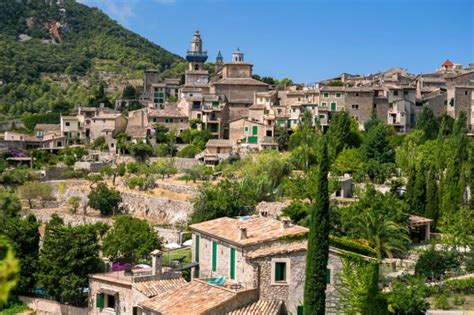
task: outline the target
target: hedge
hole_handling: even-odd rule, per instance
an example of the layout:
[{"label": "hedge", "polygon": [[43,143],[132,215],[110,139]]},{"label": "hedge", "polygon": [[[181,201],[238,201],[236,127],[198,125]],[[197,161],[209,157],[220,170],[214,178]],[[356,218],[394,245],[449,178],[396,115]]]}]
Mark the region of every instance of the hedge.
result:
[{"label": "hedge", "polygon": [[436,285],[430,286],[428,288],[428,292],[431,294],[437,294],[440,290],[458,293],[468,294],[469,293],[474,293],[474,276],[473,276],[469,278],[453,279],[448,279],[441,283],[437,283]]},{"label": "hedge", "polygon": [[349,251],[352,252],[362,255],[370,257],[377,257],[377,254],[375,250],[367,246],[360,244],[355,241],[331,235],[329,239],[330,246],[336,247],[336,248]]},{"label": "hedge", "polygon": [[[329,242],[330,246],[343,250],[362,255],[375,258],[378,256],[375,250],[367,246],[358,243],[352,240],[330,235],[329,238]],[[307,233],[302,233],[300,234],[282,237],[279,238],[279,240],[284,241],[297,241],[307,239]]]}]

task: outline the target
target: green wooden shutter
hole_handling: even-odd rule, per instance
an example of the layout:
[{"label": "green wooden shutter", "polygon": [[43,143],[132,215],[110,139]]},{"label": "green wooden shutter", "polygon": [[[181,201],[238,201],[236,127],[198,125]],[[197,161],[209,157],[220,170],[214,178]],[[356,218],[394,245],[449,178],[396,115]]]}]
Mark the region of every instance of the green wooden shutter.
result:
[{"label": "green wooden shutter", "polygon": [[230,279],[234,280],[235,278],[235,248],[230,248]]},{"label": "green wooden shutter", "polygon": [[199,262],[200,250],[200,237],[199,235],[195,235],[195,262]]},{"label": "green wooden shutter", "polygon": [[331,102],[330,106],[330,110],[333,112],[337,111],[336,110],[336,103],[335,102]]},{"label": "green wooden shutter", "polygon": [[286,264],[284,263],[275,263],[275,281],[285,281],[286,279],[285,270]]},{"label": "green wooden shutter", "polygon": [[297,315],[304,315],[304,309],[303,305],[298,305],[297,308]]},{"label": "green wooden shutter", "polygon": [[100,309],[104,308],[104,295],[103,293],[99,293],[97,294],[96,295],[96,307],[98,308],[102,308]]},{"label": "green wooden shutter", "polygon": [[217,241],[213,241],[212,244],[212,270],[214,273],[217,269]]},{"label": "green wooden shutter", "polygon": [[258,134],[258,126],[252,126],[252,135],[254,135],[254,136]]},{"label": "green wooden shutter", "polygon": [[327,268],[326,271],[326,284],[330,284],[331,276],[331,269]]}]

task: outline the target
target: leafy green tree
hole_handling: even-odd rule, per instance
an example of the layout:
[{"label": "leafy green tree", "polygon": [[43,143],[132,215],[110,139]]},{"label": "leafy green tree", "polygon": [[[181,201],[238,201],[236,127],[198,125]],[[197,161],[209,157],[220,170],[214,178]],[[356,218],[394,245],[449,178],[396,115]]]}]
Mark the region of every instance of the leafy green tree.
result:
[{"label": "leafy green tree", "polygon": [[192,180],[194,184],[197,180],[205,180],[209,178],[209,177],[212,173],[212,168],[208,167],[204,165],[200,165],[196,164],[198,165],[194,165],[190,168],[185,169],[184,172],[190,180]]},{"label": "leafy green tree", "polygon": [[8,190],[0,189],[0,217],[3,216],[16,216],[21,209],[21,205],[20,201],[16,195],[16,194],[6,191]]},{"label": "leafy green tree", "polygon": [[192,144],[186,146],[179,151],[178,151],[176,155],[177,157],[188,158],[193,158],[198,154],[202,152],[202,150],[199,146]]},{"label": "leafy green tree", "polygon": [[420,254],[415,266],[415,271],[416,275],[432,280],[439,280],[445,273],[447,269],[447,260],[445,255],[443,251],[437,251],[433,246],[426,250]]},{"label": "leafy green tree", "polygon": [[116,189],[110,188],[104,183],[99,183],[96,187],[92,189],[88,195],[88,205],[92,208],[99,210],[102,215],[108,215],[115,214],[117,210],[119,204],[122,200],[120,193]]},{"label": "leafy green tree", "polygon": [[104,234],[108,227],[102,223],[80,225],[72,227],[64,225],[61,219],[56,217],[47,224],[42,247],[40,253],[39,268],[36,274],[39,286],[47,290],[48,294],[58,301],[63,301],[75,305],[84,305],[85,301],[83,293],[84,288],[88,288],[89,275],[95,273],[104,272],[104,265],[99,255],[100,251],[99,238]]},{"label": "leafy green tree", "polygon": [[453,130],[454,123],[454,119],[450,116],[445,113],[445,114],[438,118],[440,122],[439,125],[440,125],[439,130],[438,137],[440,138],[448,136],[452,134]]},{"label": "leafy green tree", "polygon": [[416,123],[416,128],[423,131],[424,135],[423,139],[435,139],[439,132],[439,122],[435,116],[431,108],[427,107],[424,107],[418,116]]},{"label": "leafy green tree", "polygon": [[366,137],[363,144],[361,148],[362,156],[364,160],[373,160],[377,161],[381,163],[394,163],[395,152],[390,143],[388,136],[388,132],[386,127],[381,124],[377,124],[367,132]]},{"label": "leafy green tree", "polygon": [[115,187],[116,179],[116,177],[119,176],[121,177],[125,175],[126,171],[126,164],[124,163],[120,163],[114,166],[107,166],[103,168],[100,169],[100,173],[103,175],[108,175],[106,176],[112,177],[112,183]]},{"label": "leafy green tree", "polygon": [[459,114],[458,118],[455,121],[453,127],[453,134],[454,136],[458,136],[466,133],[467,131],[467,117],[465,112],[463,111],[462,110]]},{"label": "leafy green tree", "polygon": [[13,249],[6,238],[0,236],[0,307],[7,302],[11,291],[17,284],[19,277],[19,263],[17,258],[15,257]]},{"label": "leafy green tree", "polygon": [[342,175],[346,173],[353,174],[359,172],[362,168],[363,163],[361,155],[360,149],[350,148],[352,149],[345,149],[341,152],[339,154],[334,162],[332,166],[332,170],[338,175]]},{"label": "leafy green tree", "polygon": [[196,223],[227,216],[229,217],[233,217],[250,214],[253,210],[257,201],[251,198],[248,198],[249,190],[253,190],[253,187],[245,187],[236,182],[225,179],[217,185],[212,185],[208,183],[204,183],[199,189],[199,193],[193,201],[193,211],[190,217],[190,223]]},{"label": "leafy green tree", "polygon": [[318,154],[317,150],[320,136],[316,129],[315,129],[313,117],[310,110],[306,110],[303,114],[300,120],[300,124],[295,131],[290,137],[290,147],[293,164],[298,168],[306,170],[313,166],[317,164]]},{"label": "leafy green tree", "polygon": [[15,290],[18,292],[26,292],[35,286],[36,282],[34,275],[37,269],[38,264],[40,235],[39,232],[39,224],[34,215],[30,214],[24,220],[18,216],[14,217],[0,217],[0,234],[8,238],[16,255],[20,262],[20,278],[17,286]]},{"label": "leafy green tree", "polygon": [[89,106],[95,107],[99,107],[102,103],[105,107],[112,107],[112,105],[110,101],[105,92],[105,83],[101,82],[98,87],[94,92],[94,93],[93,97],[89,99]]},{"label": "leafy green tree", "polygon": [[375,107],[374,107],[371,109],[371,113],[369,119],[364,124],[364,130],[367,132],[369,132],[372,127],[382,124],[382,123],[377,116],[377,112]]},{"label": "leafy green tree", "polygon": [[81,198],[78,196],[70,196],[72,197],[68,198],[67,203],[66,201],[67,204],[70,208],[71,213],[75,214],[76,213],[80,205]]},{"label": "leafy green tree", "polygon": [[169,129],[163,125],[159,124],[156,124],[155,127],[155,136],[157,143],[166,143],[168,139],[167,136]]},{"label": "leafy green tree", "polygon": [[21,199],[27,200],[31,210],[33,206],[32,200],[40,200],[44,208],[45,201],[53,200],[54,198],[52,191],[52,187],[50,185],[36,181],[29,181],[24,184],[18,188],[18,193]]},{"label": "leafy green tree", "polygon": [[139,161],[141,162],[145,160],[150,156],[153,155],[153,148],[149,145],[145,143],[141,142],[140,142],[136,144],[129,144],[128,149],[132,155],[134,157]]},{"label": "leafy green tree", "polygon": [[415,167],[417,161],[416,157],[419,153],[420,149],[420,145],[424,142],[425,134],[423,130],[414,129],[409,132],[405,135],[401,144],[396,151],[396,159],[397,165],[401,168],[404,173],[408,173],[411,168]]},{"label": "leafy green tree", "polygon": [[474,241],[471,236],[474,235],[474,214],[470,208],[469,210],[466,206],[458,209],[449,218],[449,222],[447,218],[440,225],[439,223],[438,228],[443,235],[442,242],[451,248],[455,248],[459,247],[464,248],[470,248],[474,245]]},{"label": "leafy green tree", "polygon": [[287,128],[282,126],[276,126],[275,129],[275,139],[278,146],[279,151],[284,151],[288,150],[289,146],[289,136]]},{"label": "leafy green tree", "polygon": [[317,195],[314,208],[312,209],[311,218],[310,229],[308,237],[308,246],[306,258],[305,284],[304,291],[304,310],[305,314],[321,315],[325,314],[325,301],[326,279],[327,265],[329,253],[329,232],[330,228],[329,215],[328,173],[329,169],[328,153],[327,142],[323,140],[321,152],[321,158],[317,180]]},{"label": "leafy green tree", "polygon": [[332,116],[327,133],[328,145],[328,150],[329,156],[331,161],[334,161],[341,151],[347,148],[351,148],[360,146],[361,141],[361,137],[359,133],[357,124],[356,123],[347,112],[343,111],[342,112],[338,112]]},{"label": "leafy green tree", "polygon": [[149,253],[155,249],[160,249],[160,240],[157,233],[155,232],[150,224],[144,220],[128,216],[121,216],[116,218],[113,227],[106,235],[103,241],[103,249],[104,255],[112,261],[118,261],[132,263],[137,263],[149,256]]},{"label": "leafy green tree", "polygon": [[155,162],[155,163],[151,165],[152,172],[153,172],[160,175],[163,180],[165,177],[169,177],[177,173],[177,169],[174,164],[174,163],[171,159],[165,160],[167,159],[160,159]]},{"label": "leafy green tree", "polygon": [[299,201],[296,201],[281,210],[281,215],[289,217],[295,224],[302,225],[306,225],[307,218],[310,213],[310,205],[303,203]]},{"label": "leafy green tree", "polygon": [[396,314],[417,315],[423,315],[429,306],[428,302],[425,300],[427,293],[426,284],[422,278],[410,277],[404,280],[396,280],[392,285],[392,290],[388,297],[389,307],[390,311]]}]

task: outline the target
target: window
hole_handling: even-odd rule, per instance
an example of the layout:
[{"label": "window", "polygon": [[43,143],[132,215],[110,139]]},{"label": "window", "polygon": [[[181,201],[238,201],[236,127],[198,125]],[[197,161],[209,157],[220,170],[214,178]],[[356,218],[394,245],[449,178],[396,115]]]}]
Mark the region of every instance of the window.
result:
[{"label": "window", "polygon": [[248,132],[248,127],[246,125],[244,128],[245,133],[246,132]]},{"label": "window", "polygon": [[296,108],[292,108],[292,111],[293,113],[296,112]]},{"label": "window", "polygon": [[356,91],[355,96],[358,97],[359,95],[358,91],[357,93]]},{"label": "window", "polygon": [[332,269],[328,268],[326,270],[326,284],[331,284],[331,270]]},{"label": "window", "polygon": [[105,306],[106,308],[110,308],[115,309],[115,296],[113,295],[106,295],[106,301]]},{"label": "window", "polygon": [[352,104],[352,109],[356,109],[355,110],[359,109],[359,105],[357,104]]},{"label": "window", "polygon": [[337,92],[336,95],[337,98],[340,98],[341,97],[341,93],[339,92]]},{"label": "window", "polygon": [[321,107],[327,107],[327,103],[326,102],[322,102],[321,105]]},{"label": "window", "polygon": [[199,235],[195,235],[195,255],[194,260],[195,262],[199,262],[200,246],[200,237]]},{"label": "window", "polygon": [[336,110],[336,102],[331,102],[330,106],[330,110],[333,112],[337,111]]},{"label": "window", "polygon": [[286,263],[284,262],[276,262],[275,265],[274,281],[277,282],[285,282],[286,280]]},{"label": "window", "polygon": [[298,305],[297,308],[297,315],[304,315],[304,309],[303,305]]},{"label": "window", "polygon": [[325,119],[325,115],[324,114],[320,114],[319,117],[319,119]]},{"label": "window", "polygon": [[70,126],[70,122],[65,122],[65,126],[69,127]]},{"label": "window", "polygon": [[96,307],[101,309],[106,308],[116,309],[115,308],[115,301],[116,303],[115,295],[111,295],[102,293],[98,293],[96,296]]},{"label": "window", "polygon": [[252,135],[254,135],[254,136],[258,134],[258,126],[252,126]]},{"label": "window", "polygon": [[404,92],[404,96],[407,96],[409,93],[409,91],[407,90],[402,91]]},{"label": "window", "polygon": [[324,94],[323,92],[323,96],[324,98],[328,98],[329,97],[329,93],[325,92]]},{"label": "window", "polygon": [[180,122],[183,123],[184,121],[184,119],[180,119]]},{"label": "window", "polygon": [[212,270],[214,273],[217,269],[217,241],[213,240],[212,243]]},{"label": "window", "polygon": [[230,248],[230,270],[229,275],[230,273],[230,279],[235,280],[235,271],[236,267],[235,254],[235,248]]},{"label": "window", "polygon": [[153,122],[157,122],[157,118],[154,117],[152,120]]},{"label": "window", "polygon": [[396,90],[394,90],[393,93],[394,96],[398,96],[398,91]]},{"label": "window", "polygon": [[468,96],[468,91],[467,90],[464,92],[466,96],[467,94]]}]

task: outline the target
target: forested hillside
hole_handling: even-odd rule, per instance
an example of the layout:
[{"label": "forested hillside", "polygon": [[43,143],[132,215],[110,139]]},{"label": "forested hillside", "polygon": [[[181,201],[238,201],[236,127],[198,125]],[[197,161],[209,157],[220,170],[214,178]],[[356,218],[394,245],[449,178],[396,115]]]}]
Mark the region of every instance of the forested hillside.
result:
[{"label": "forested hillside", "polygon": [[141,78],[142,71],[147,68],[156,68],[171,73],[181,67],[182,59],[142,37],[124,28],[96,8],[90,8],[73,0],[59,1],[1,0],[0,8],[0,113],[4,115],[17,115],[27,112],[66,111],[77,105],[85,105],[99,88],[100,83],[105,81],[109,94],[118,94],[122,84],[130,80]]}]

